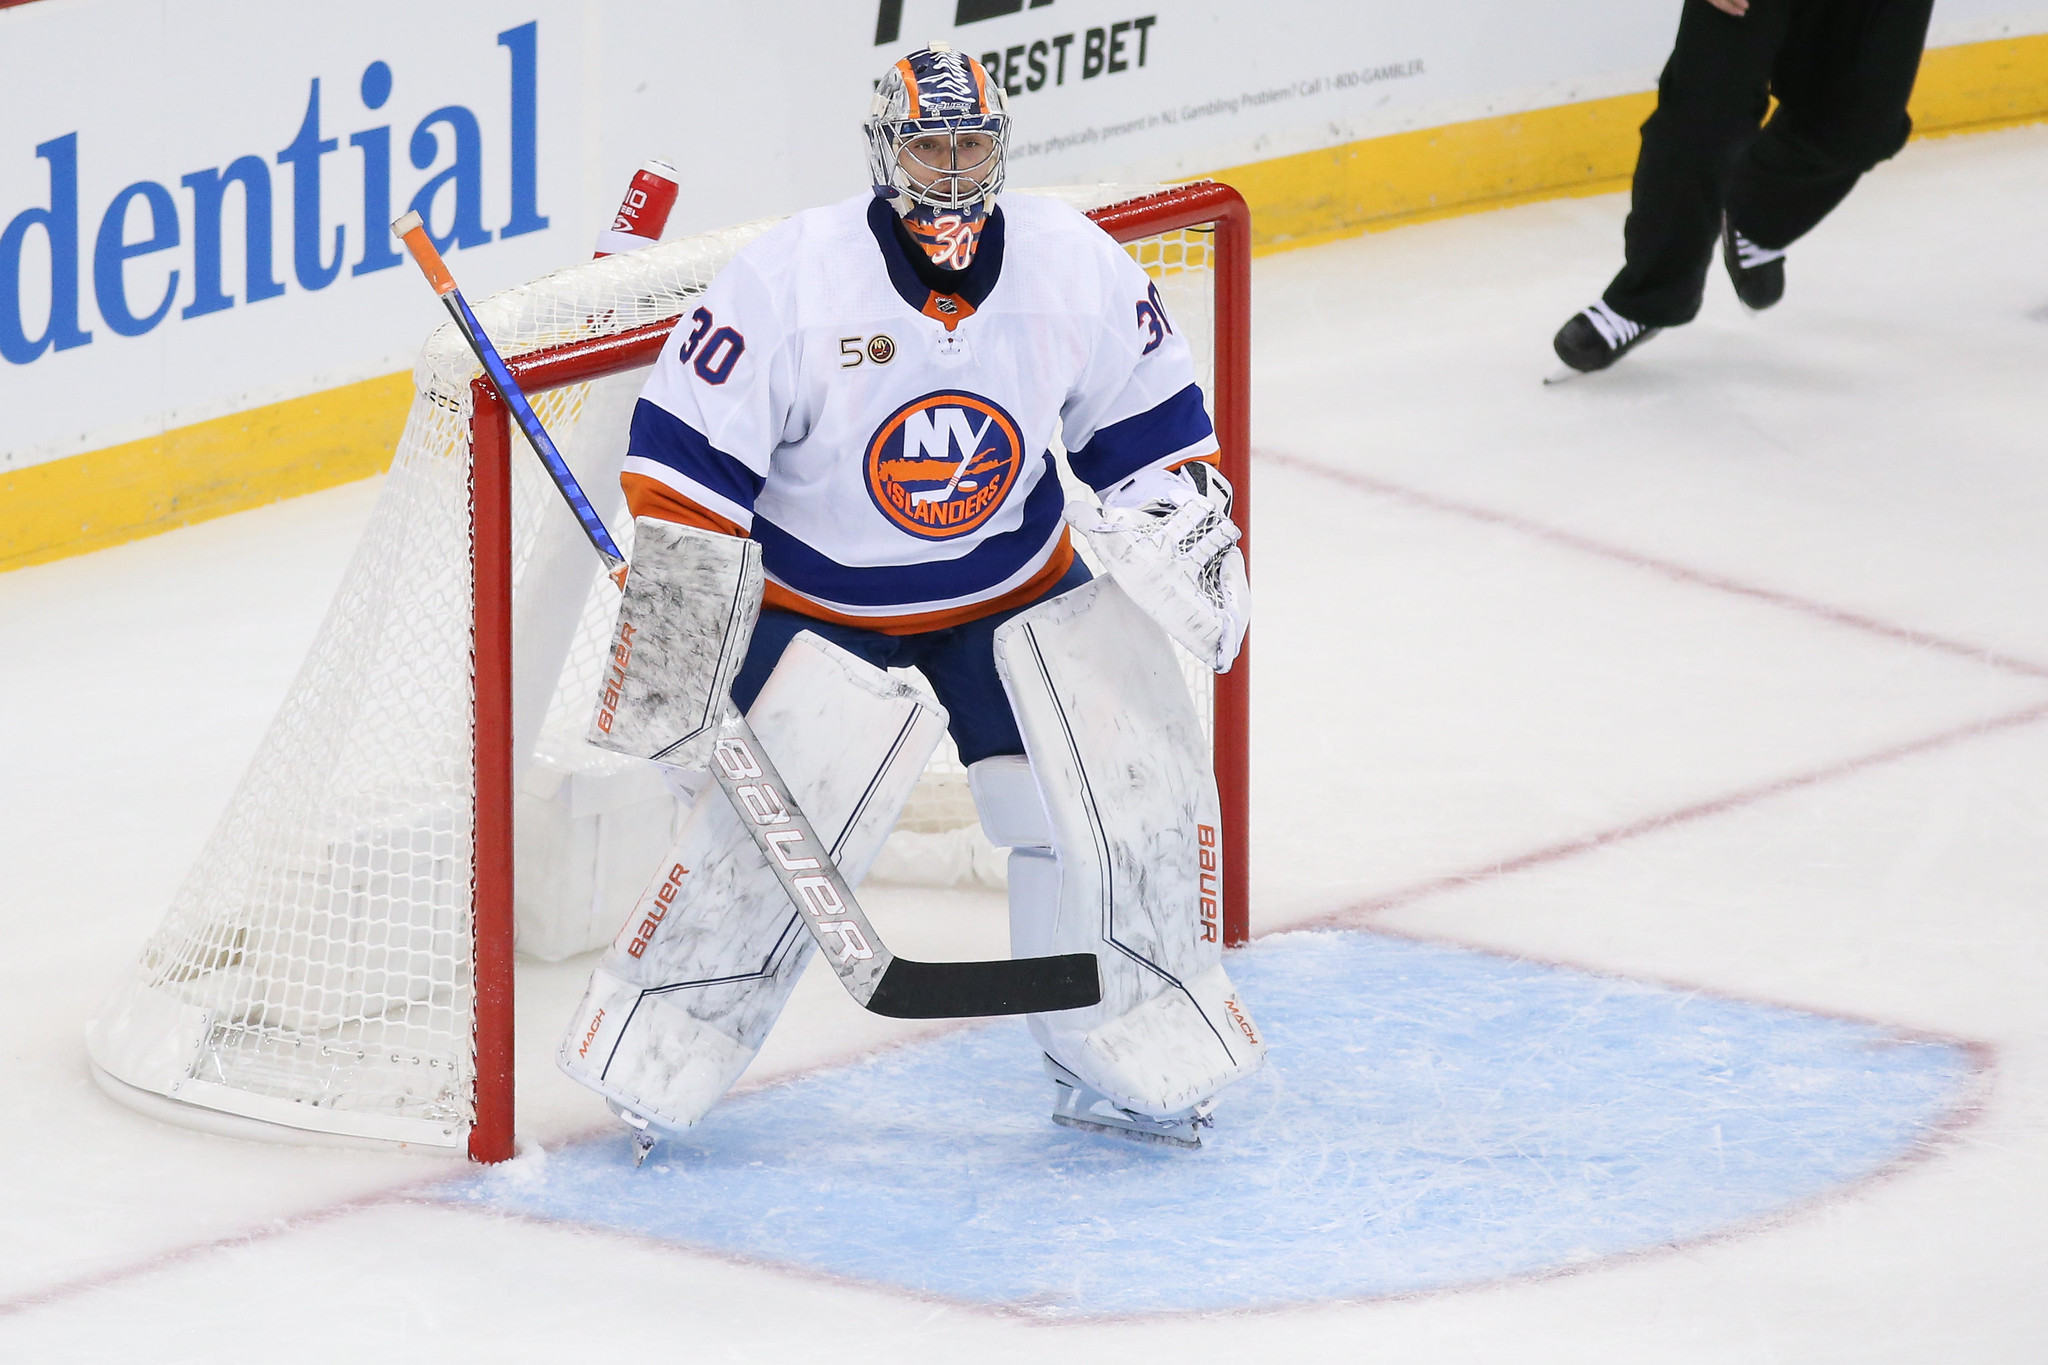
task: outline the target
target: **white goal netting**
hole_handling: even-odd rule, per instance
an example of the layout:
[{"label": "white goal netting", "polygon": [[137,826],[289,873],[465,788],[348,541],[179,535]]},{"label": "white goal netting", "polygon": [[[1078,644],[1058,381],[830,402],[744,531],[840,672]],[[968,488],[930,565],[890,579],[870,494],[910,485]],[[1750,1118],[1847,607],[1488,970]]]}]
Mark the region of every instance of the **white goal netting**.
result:
[{"label": "white goal netting", "polygon": [[[221,820],[130,975],[89,1030],[88,1045],[101,1081],[116,1094],[192,1122],[247,1120],[342,1136],[460,1148],[475,1115],[472,883],[474,844],[470,387],[478,367],[450,326],[428,340],[414,371],[416,398],[380,497],[309,655]],[[618,598],[545,474],[522,444],[513,448],[513,644],[516,904],[521,952],[553,959],[606,943],[671,843],[682,811],[657,768],[583,743]],[[577,265],[482,301],[475,312],[507,357],[675,318],[765,221]],[[647,370],[640,366],[534,396],[536,409],[624,547],[631,533],[616,482],[631,408]],[[988,874],[964,777],[948,743],[925,777],[878,874],[942,883]],[[1128,248],[1159,282],[1173,320],[1189,337],[1208,392],[1213,361],[1212,237],[1200,228],[1140,239]],[[1047,192],[1087,210],[1165,188],[1104,186]]]}]

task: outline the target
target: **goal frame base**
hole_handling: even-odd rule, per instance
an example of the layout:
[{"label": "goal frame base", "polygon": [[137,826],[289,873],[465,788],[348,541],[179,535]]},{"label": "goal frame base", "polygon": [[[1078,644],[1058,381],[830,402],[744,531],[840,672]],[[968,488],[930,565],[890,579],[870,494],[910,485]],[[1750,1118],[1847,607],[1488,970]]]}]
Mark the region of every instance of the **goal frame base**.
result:
[{"label": "goal frame base", "polygon": [[248,1117],[208,1106],[196,1105],[127,1083],[89,1060],[87,1065],[93,1081],[102,1092],[121,1105],[148,1118],[174,1126],[219,1136],[274,1145],[331,1148],[386,1152],[398,1151],[453,1159],[469,1157],[467,1133],[445,1144],[351,1135],[294,1126],[283,1121]]}]

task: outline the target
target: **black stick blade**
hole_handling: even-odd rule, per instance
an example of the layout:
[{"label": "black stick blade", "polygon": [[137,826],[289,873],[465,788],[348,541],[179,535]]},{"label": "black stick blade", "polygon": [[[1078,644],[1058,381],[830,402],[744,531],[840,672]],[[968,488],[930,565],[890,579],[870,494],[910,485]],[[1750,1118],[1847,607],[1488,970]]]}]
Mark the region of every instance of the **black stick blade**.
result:
[{"label": "black stick blade", "polygon": [[894,1018],[917,1019],[982,1017],[1046,1012],[1094,1006],[1102,997],[1095,954],[1079,953],[1036,958],[972,962],[921,962],[898,957],[893,960],[865,1005],[872,1012]]}]

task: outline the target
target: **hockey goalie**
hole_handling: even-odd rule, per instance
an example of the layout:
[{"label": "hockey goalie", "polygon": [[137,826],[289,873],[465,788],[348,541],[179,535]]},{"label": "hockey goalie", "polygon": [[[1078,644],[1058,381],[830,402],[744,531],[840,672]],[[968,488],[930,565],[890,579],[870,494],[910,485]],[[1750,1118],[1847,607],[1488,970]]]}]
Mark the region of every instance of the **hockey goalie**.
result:
[{"label": "hockey goalie", "polygon": [[[632,570],[593,741],[664,762],[694,801],[677,845],[600,965],[561,1046],[560,1064],[645,1136],[684,1129],[708,1112],[755,1055],[816,945],[770,859],[785,847],[750,834],[736,801],[700,777],[725,699],[743,711],[849,885],[859,885],[944,729],[951,730],[986,834],[1008,853],[1012,954],[1094,953],[1100,973],[1100,1004],[1029,1016],[1062,1123],[1194,1146],[1218,1091],[1259,1067],[1265,1046],[1221,966],[1222,843],[1209,753],[1170,642],[1226,671],[1244,635],[1249,599],[1231,501],[1189,352],[1150,279],[1111,238],[1074,210],[1043,196],[1001,197],[1009,122],[1001,90],[975,60],[935,42],[895,63],[879,84],[866,130],[874,192],[792,217],[742,249],[675,329],[637,403],[622,481],[637,524]],[[1070,472],[1099,495],[1067,506],[1052,449],[1063,441]],[[1071,538],[1086,535],[1109,574],[1092,579]],[[939,703],[888,672],[915,668]]]}]

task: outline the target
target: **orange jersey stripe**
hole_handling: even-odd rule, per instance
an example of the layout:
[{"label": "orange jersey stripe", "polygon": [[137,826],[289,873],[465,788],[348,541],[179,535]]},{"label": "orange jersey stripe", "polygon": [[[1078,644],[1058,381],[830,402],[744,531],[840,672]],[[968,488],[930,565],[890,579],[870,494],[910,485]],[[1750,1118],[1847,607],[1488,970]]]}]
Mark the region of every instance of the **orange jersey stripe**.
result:
[{"label": "orange jersey stripe", "polygon": [[765,588],[764,605],[827,622],[871,630],[888,635],[911,635],[947,628],[1027,604],[1048,591],[1070,569],[1075,552],[1064,528],[1060,540],[1045,566],[1022,585],[998,597],[960,607],[931,612],[885,617],[852,616],[838,613],[769,581]]},{"label": "orange jersey stripe", "polygon": [[744,538],[745,533],[738,524],[701,506],[668,486],[644,475],[623,472],[621,480],[629,511],[636,518],[643,516],[704,529]]},{"label": "orange jersey stripe", "polygon": [[[1069,532],[1063,528],[1060,540],[1043,568],[1020,586],[996,598],[938,611],[879,617],[855,616],[836,612],[771,581],[765,585],[764,605],[820,620],[895,635],[917,634],[947,628],[1026,604],[1047,591],[1067,572],[1075,558]],[[737,524],[698,505],[667,486],[645,476],[628,473],[620,476],[631,514],[637,518],[643,516],[702,528],[729,535],[745,536]]]}]

